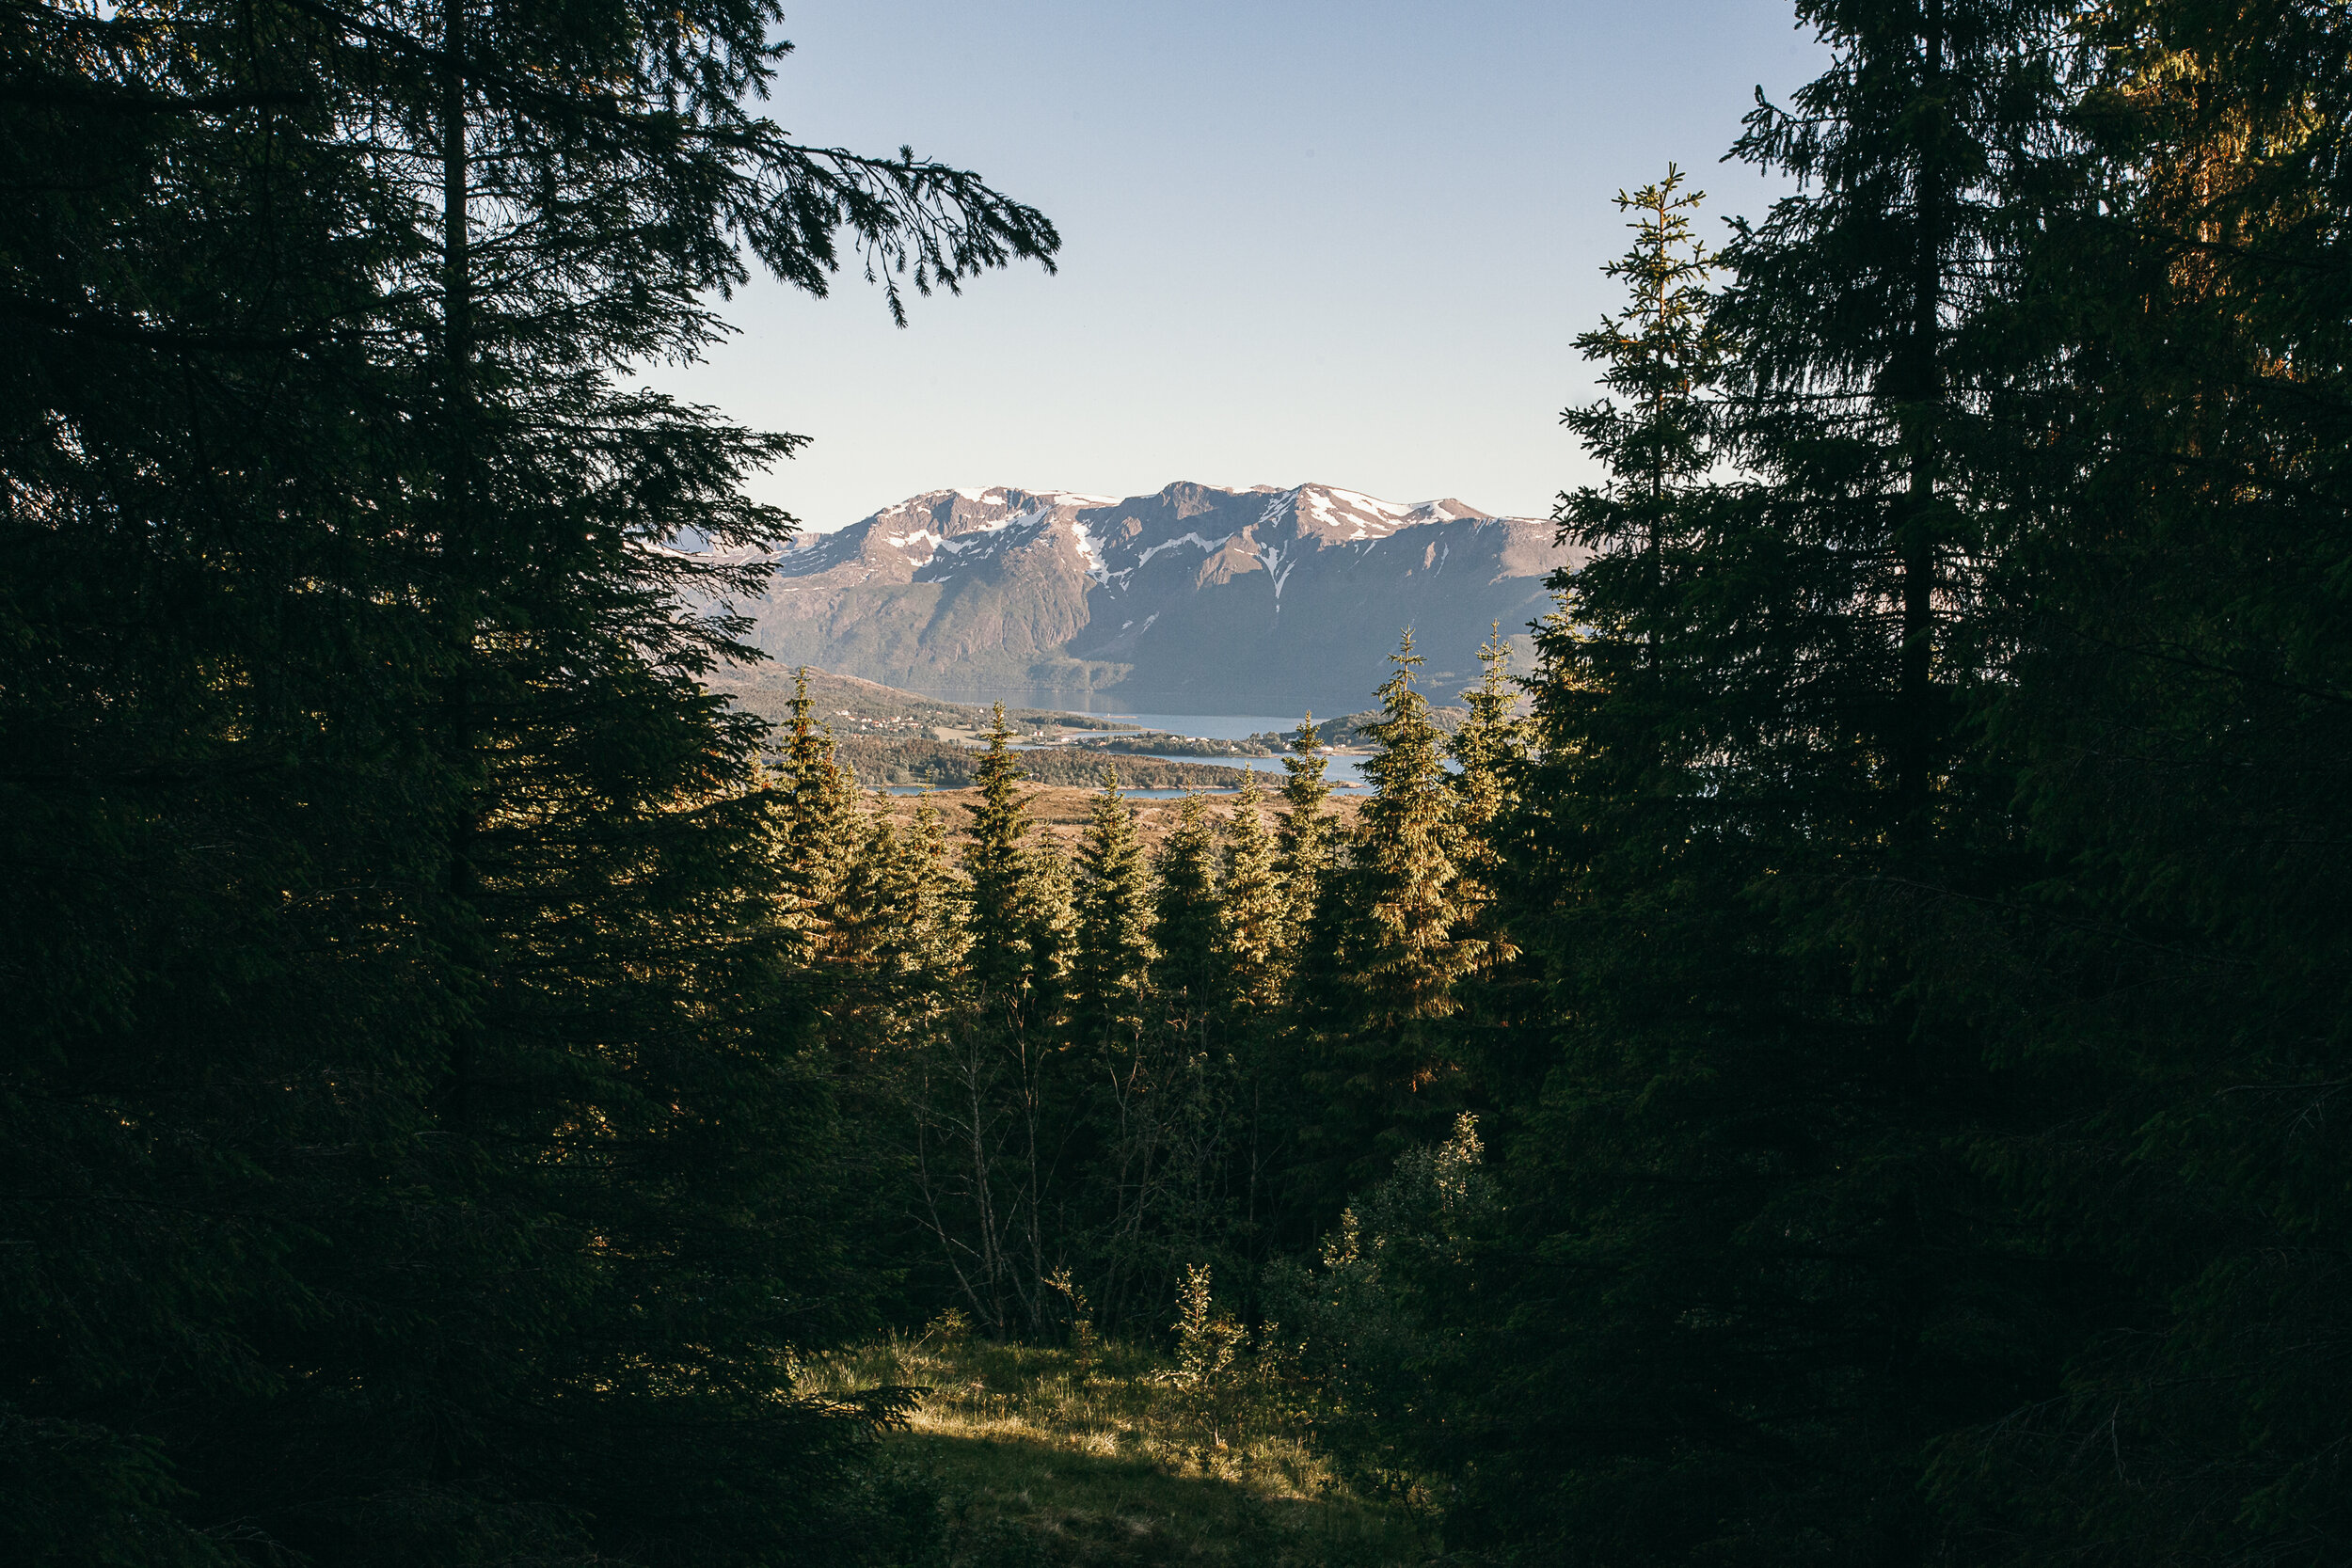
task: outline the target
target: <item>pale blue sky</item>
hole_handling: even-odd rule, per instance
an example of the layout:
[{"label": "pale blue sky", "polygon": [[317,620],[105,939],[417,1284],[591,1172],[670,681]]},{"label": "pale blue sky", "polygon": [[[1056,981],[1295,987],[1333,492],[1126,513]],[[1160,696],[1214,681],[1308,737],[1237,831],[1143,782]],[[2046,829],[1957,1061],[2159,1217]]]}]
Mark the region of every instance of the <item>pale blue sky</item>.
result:
[{"label": "pale blue sky", "polygon": [[1616,298],[1597,269],[1627,242],[1609,198],[1680,162],[1710,195],[1709,213],[1760,212],[1771,189],[1746,166],[1718,164],[1758,83],[1778,99],[1817,71],[1822,55],[1779,0],[1260,0],[1256,2],[803,0],[785,24],[794,44],[769,112],[801,139],[885,153],[900,145],[970,167],[1051,215],[1065,238],[1058,277],[1028,267],[983,277],[961,296],[912,301],[909,328],[893,328],[878,293],[845,272],[831,298],[816,302],[762,280],[724,307],[740,334],[698,366],[656,381],[752,425],[814,436],[810,450],[755,486],[818,530],[834,528],[922,489],[1006,483],[1125,496],[1185,478],[1216,484],[1327,483],[1402,501],[1452,496],[1494,512],[1540,516],[1557,490],[1588,471],[1555,416],[1592,386],[1571,341]]}]

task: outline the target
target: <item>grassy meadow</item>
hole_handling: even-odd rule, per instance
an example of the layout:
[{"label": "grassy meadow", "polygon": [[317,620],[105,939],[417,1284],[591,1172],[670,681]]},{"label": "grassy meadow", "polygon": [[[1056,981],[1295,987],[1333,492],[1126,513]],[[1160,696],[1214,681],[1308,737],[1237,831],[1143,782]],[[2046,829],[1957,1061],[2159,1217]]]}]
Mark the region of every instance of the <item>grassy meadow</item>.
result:
[{"label": "grassy meadow", "polygon": [[1170,1360],[1136,1346],[1105,1345],[1084,1367],[1071,1350],[997,1343],[937,1330],[920,1337],[891,1336],[805,1368],[803,1392],[843,1395],[891,1385],[923,1389],[905,1428],[885,1439],[889,1459],[944,1496],[946,1559],[953,1568],[1014,1568],[1018,1565],[1244,1564],[1265,1568],[1374,1568],[1427,1561],[1435,1537],[1414,1498],[1369,1498],[1349,1486],[1313,1449],[1300,1422],[1270,1399],[1245,1405],[1215,1432],[1169,1383]]}]

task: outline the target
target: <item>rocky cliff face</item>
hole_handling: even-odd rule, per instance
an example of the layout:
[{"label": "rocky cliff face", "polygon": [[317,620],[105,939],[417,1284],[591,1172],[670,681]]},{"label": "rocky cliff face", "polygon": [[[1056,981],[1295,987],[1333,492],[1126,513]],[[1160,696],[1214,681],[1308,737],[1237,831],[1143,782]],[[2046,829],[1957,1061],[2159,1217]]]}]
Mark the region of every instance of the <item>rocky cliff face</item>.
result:
[{"label": "rocky cliff face", "polygon": [[1452,499],[1404,505],[1323,485],[1236,491],[1180,483],[1150,496],[1122,499],[1008,488],[920,495],[781,555],[769,594],[754,606],[755,641],[774,657],[947,696],[1020,689],[1074,700],[1089,692],[1128,708],[1230,712],[1348,711],[1363,706],[1404,627],[1414,628],[1431,694],[1444,699],[1476,672],[1475,649],[1497,621],[1524,646],[1526,624],[1550,606],[1541,579],[1563,561],[1547,522],[1493,516]]}]

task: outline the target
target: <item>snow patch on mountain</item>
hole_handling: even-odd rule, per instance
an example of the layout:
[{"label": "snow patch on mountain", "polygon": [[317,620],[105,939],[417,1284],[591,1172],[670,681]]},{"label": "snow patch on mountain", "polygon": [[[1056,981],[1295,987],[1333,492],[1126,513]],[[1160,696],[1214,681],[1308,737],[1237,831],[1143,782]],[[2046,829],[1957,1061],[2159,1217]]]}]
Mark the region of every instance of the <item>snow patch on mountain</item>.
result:
[{"label": "snow patch on mountain", "polygon": [[1285,551],[1279,546],[1267,545],[1261,546],[1259,558],[1268,576],[1272,586],[1275,611],[1279,616],[1280,596],[1284,585],[1296,564],[1295,559],[1286,559]]},{"label": "snow patch on mountain", "polygon": [[1213,541],[1201,537],[1199,533],[1189,531],[1179,537],[1162,542],[1144,550],[1138,557],[1131,571],[1139,569],[1160,554],[1186,544],[1196,546],[1206,554],[1212,554],[1227,546],[1233,536],[1228,535]]},{"label": "snow patch on mountain", "polygon": [[1100,546],[1085,522],[1073,520],[1070,525],[1071,533],[1082,559],[1086,562],[1089,576],[1098,583],[1107,583],[1110,576],[1105,567]]}]

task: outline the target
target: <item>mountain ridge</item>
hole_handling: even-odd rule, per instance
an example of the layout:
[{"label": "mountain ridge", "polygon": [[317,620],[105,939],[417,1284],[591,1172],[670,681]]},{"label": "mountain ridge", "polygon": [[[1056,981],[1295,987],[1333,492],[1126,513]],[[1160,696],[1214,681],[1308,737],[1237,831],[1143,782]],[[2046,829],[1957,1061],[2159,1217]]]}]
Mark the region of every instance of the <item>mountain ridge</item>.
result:
[{"label": "mountain ridge", "polygon": [[1232,489],[1181,480],[1151,494],[1115,499],[1071,491],[1008,486],[926,491],[777,553],[767,594],[741,608],[752,619],[751,640],[773,657],[940,695],[998,691],[1109,697],[1135,707],[1209,702],[1208,711],[1351,710],[1362,707],[1405,627],[1415,626],[1433,687],[1475,674],[1475,649],[1496,621],[1523,645],[1525,624],[1550,608],[1542,578],[1568,559],[1547,522],[1490,515],[1452,497],[1404,504],[1325,483]]}]

